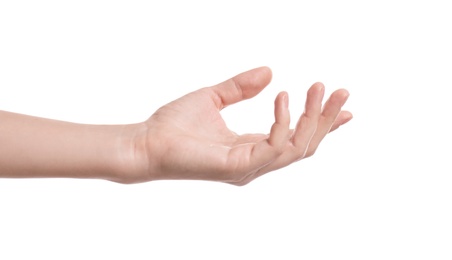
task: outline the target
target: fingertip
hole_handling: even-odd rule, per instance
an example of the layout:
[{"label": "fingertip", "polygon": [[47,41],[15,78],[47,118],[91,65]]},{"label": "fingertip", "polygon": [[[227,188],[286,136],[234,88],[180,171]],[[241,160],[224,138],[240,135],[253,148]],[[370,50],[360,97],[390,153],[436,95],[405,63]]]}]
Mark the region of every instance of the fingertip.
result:
[{"label": "fingertip", "polygon": [[272,77],[272,71],[270,67],[266,66],[262,66],[255,69],[262,71],[260,72],[263,73],[264,73],[271,77]]},{"label": "fingertip", "polygon": [[321,102],[324,96],[325,92],[325,88],[324,84],[320,82],[316,82],[308,89],[307,96],[308,98],[312,98],[318,102]]},{"label": "fingertip", "polygon": [[272,78],[272,70],[268,67],[264,66],[247,71],[238,75],[233,78],[236,84],[241,90],[242,98],[245,99],[251,98],[258,94],[262,90],[269,84]]},{"label": "fingertip", "polygon": [[283,92],[283,100],[285,108],[288,109],[289,107],[289,96],[287,92],[283,91],[282,94]]},{"label": "fingertip", "polygon": [[250,77],[250,82],[256,85],[268,85],[272,78],[272,70],[267,66],[263,66],[261,67],[255,68],[241,74],[239,75],[245,74],[249,74],[254,76],[252,77]]},{"label": "fingertip", "polygon": [[353,119],[353,115],[351,112],[347,111],[341,111],[333,124],[329,132],[332,132],[337,129],[341,126],[347,123],[351,120]]},{"label": "fingertip", "polygon": [[255,96],[265,88],[270,82],[272,78],[272,73],[269,67],[263,66],[265,67],[258,67],[239,74],[221,83],[211,87],[211,88],[218,98],[217,106],[221,109],[227,106]]},{"label": "fingertip", "polygon": [[315,82],[309,89],[307,93],[306,101],[305,106],[305,113],[309,115],[310,116],[314,116],[319,113],[321,112],[322,102],[322,101],[324,97],[325,89],[323,83],[319,82]]},{"label": "fingertip", "polygon": [[341,89],[345,94],[348,98],[350,95],[349,91],[346,89]]},{"label": "fingertip", "polygon": [[325,87],[323,83],[321,82],[316,82],[311,86],[310,90],[318,92],[326,90],[325,89]]},{"label": "fingertip", "polygon": [[343,111],[341,112],[343,115],[344,120],[343,124],[347,123],[348,122],[353,119],[353,114],[351,112],[347,111]]},{"label": "fingertip", "polygon": [[285,96],[283,97],[287,99],[288,97],[288,92],[284,91],[282,91],[278,94]]},{"label": "fingertip", "polygon": [[287,92],[283,91],[277,95],[277,96],[275,100],[275,122],[285,125],[289,126],[290,122],[290,115],[288,109],[288,96]]},{"label": "fingertip", "polygon": [[275,100],[275,105],[277,102],[281,102],[286,109],[288,106],[288,101],[289,103],[288,97],[288,93],[285,91],[281,91],[283,92],[280,92],[277,96]]},{"label": "fingertip", "polygon": [[350,95],[348,91],[345,89],[338,89],[331,94],[330,100],[332,100],[332,102],[337,104],[338,106],[342,107],[347,101]]},{"label": "fingertip", "polygon": [[339,89],[335,91],[336,95],[338,95],[342,98],[344,99],[348,99],[348,98],[350,95],[349,91],[345,89]]}]

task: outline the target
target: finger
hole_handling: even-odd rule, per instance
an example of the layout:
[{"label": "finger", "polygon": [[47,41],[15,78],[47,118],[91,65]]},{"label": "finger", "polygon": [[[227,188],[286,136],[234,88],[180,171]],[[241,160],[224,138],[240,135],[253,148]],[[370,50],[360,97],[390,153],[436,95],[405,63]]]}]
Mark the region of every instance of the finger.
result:
[{"label": "finger", "polygon": [[[239,185],[244,185],[267,173],[284,167],[294,162],[293,151],[286,149],[277,159],[273,161],[269,164],[261,168],[255,173],[248,176],[239,182],[235,182],[230,184]],[[335,130],[335,129],[351,120],[353,116],[350,112],[346,111],[340,111],[336,117],[334,121],[333,125],[330,129],[330,132]],[[327,101],[325,104],[323,114],[328,115],[334,114],[334,110],[330,109],[328,103],[331,103],[331,101]],[[314,136],[313,136],[309,145],[310,147],[314,140]],[[307,150],[306,154],[310,152]],[[317,128],[322,127],[318,126]],[[292,130],[288,131],[291,132]]]},{"label": "finger", "polygon": [[275,121],[271,128],[268,138],[261,140],[255,144],[250,143],[237,146],[232,149],[229,157],[239,161],[236,167],[236,175],[234,179],[237,182],[256,172],[261,168],[275,160],[284,150],[288,143],[290,131],[289,127],[290,125],[290,117],[288,107],[288,96],[286,92],[281,92],[277,97],[275,101]]},{"label": "finger", "polygon": [[323,139],[330,131],[340,112],[342,107],[345,103],[349,95],[348,91],[344,89],[340,89],[332,93],[329,99],[325,103],[322,113],[319,119],[318,126],[315,133],[312,138],[307,151],[306,156],[310,156],[314,154],[320,143]]},{"label": "finger", "polygon": [[[304,114],[300,118],[294,131],[292,131],[292,149],[283,149],[281,154],[278,155],[278,157],[266,164],[261,166],[257,171],[250,174],[238,182],[233,183],[237,185],[243,185],[269,172],[286,166],[303,157],[309,145],[309,143],[316,130],[322,107],[322,101],[324,93],[324,86],[320,83],[314,83],[308,91]],[[287,135],[290,136],[291,130],[288,130]]]},{"label": "finger", "polygon": [[293,133],[292,142],[295,147],[297,151],[297,157],[304,156],[307,148],[313,136],[316,131],[322,107],[322,101],[324,94],[324,87],[322,83],[316,83],[308,90],[307,97],[304,112],[297,123],[296,127]]},{"label": "finger", "polygon": [[353,115],[348,111],[341,111],[332,126],[329,132],[332,132],[348,122],[353,118]]},{"label": "finger", "polygon": [[227,106],[238,102],[247,99],[251,98],[255,96],[267,86],[271,80],[272,76],[271,70],[267,67],[261,67],[259,68],[253,69],[242,73],[232,78],[212,87],[211,88],[215,95],[216,99],[215,103],[220,110]]},{"label": "finger", "polygon": [[290,128],[289,130],[290,122],[290,114],[288,108],[288,94],[285,92],[280,92],[275,100],[275,109],[274,113],[275,117],[275,122],[272,126],[270,134],[268,140],[269,144],[279,150],[283,150],[285,147],[289,138]]}]

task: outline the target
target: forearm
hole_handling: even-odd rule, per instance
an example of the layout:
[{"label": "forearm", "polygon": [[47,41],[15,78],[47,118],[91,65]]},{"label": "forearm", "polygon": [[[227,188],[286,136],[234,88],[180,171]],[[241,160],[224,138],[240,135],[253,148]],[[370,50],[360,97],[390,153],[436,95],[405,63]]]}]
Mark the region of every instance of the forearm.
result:
[{"label": "forearm", "polygon": [[133,162],[133,133],[130,129],[132,125],[94,125],[78,124],[0,111],[0,177],[24,178],[29,177],[56,177],[79,178],[98,178],[121,182],[125,173]]}]

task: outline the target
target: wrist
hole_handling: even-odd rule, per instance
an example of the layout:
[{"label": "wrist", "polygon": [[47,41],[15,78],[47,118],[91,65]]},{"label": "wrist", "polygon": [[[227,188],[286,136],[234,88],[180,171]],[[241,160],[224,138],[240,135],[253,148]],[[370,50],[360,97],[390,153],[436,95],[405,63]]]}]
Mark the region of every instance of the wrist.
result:
[{"label": "wrist", "polygon": [[144,182],[153,180],[151,173],[151,162],[149,159],[147,148],[148,143],[147,132],[147,127],[145,123],[124,125],[120,132],[118,144],[118,150],[119,152],[115,163],[118,170],[114,172],[109,180],[120,183],[127,184]]}]

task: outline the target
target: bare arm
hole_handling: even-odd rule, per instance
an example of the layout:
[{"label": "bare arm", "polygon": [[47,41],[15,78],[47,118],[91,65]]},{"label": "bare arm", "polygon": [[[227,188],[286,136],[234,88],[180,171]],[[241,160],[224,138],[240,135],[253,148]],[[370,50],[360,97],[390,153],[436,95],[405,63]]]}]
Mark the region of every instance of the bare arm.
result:
[{"label": "bare arm", "polygon": [[129,160],[129,152],[131,143],[128,129],[132,126],[122,125],[92,125],[78,124],[1,111],[0,112],[0,177],[12,177],[16,178],[29,177],[58,177],[81,178],[99,178],[113,180],[120,180],[126,165]]},{"label": "bare arm", "polygon": [[351,113],[341,110],[348,97],[348,92],[343,89],[336,90],[323,105],[324,87],[320,82],[312,85],[307,94],[304,113],[299,117],[295,129],[289,129],[290,117],[288,107],[289,98],[286,92],[279,93],[275,100],[275,121],[268,134],[254,134],[238,135],[228,129],[219,112],[229,105],[254,97],[271,81],[271,70],[264,67],[245,72],[214,86],[200,89],[171,102],[157,110],[150,118],[141,123],[126,125],[84,125],[35,117],[0,111],[0,177],[44,177],[99,178],[124,183],[132,183],[156,180],[187,179],[219,181],[236,185],[244,185],[264,174],[284,167],[314,154],[320,143],[328,133],[348,122],[352,117]]}]

